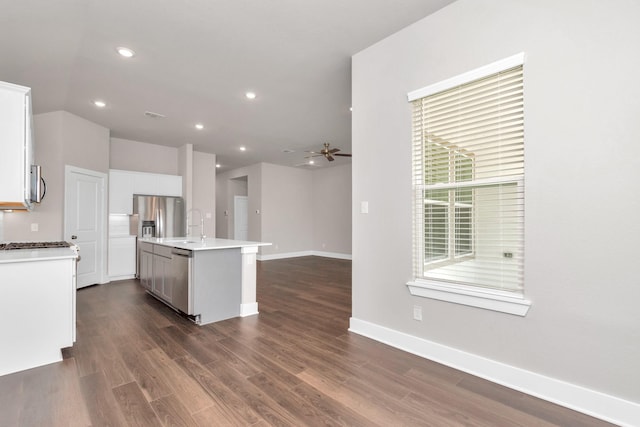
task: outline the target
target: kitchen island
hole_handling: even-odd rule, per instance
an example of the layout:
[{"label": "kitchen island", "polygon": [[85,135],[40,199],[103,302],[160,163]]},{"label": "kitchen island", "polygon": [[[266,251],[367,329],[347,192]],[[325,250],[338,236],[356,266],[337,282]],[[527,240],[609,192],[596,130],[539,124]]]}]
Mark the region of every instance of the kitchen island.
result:
[{"label": "kitchen island", "polygon": [[76,260],[78,256],[77,250],[73,247],[25,250],[0,250],[0,347],[0,375],[7,374],[63,360],[61,349],[72,346],[75,340],[76,326]]},{"label": "kitchen island", "polygon": [[140,250],[140,283],[152,295],[171,307],[187,315],[196,323],[202,325],[234,317],[243,317],[259,313],[256,298],[256,255],[260,246],[270,245],[267,243],[211,238],[182,237],[184,238],[143,238],[139,240]]}]

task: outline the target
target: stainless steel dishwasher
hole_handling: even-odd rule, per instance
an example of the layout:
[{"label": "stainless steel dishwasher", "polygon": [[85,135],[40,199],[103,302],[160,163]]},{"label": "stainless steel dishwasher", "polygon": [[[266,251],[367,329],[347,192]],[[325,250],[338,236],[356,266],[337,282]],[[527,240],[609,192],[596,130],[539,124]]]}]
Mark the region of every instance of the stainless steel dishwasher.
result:
[{"label": "stainless steel dishwasher", "polygon": [[191,264],[193,256],[193,252],[189,250],[177,248],[172,248],[171,270],[171,274],[173,278],[173,295],[171,303],[174,307],[187,314],[194,314],[190,312],[190,280]]}]

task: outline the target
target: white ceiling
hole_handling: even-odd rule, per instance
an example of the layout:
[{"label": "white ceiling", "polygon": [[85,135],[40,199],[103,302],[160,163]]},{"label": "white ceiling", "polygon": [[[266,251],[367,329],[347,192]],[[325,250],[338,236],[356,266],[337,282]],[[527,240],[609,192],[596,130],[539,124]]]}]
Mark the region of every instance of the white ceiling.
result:
[{"label": "white ceiling", "polygon": [[[454,1],[452,0],[11,0],[0,0],[0,80],[32,87],[34,114],[63,109],[110,129],[112,137],[177,147],[190,143],[197,150],[216,154],[224,170],[262,161],[292,166],[303,162],[307,150],[319,150],[325,141],[349,154],[351,145],[351,55]],[[136,52],[135,58],[124,59],[115,52],[117,46],[128,46]],[[105,100],[107,107],[99,110],[91,103],[97,99]],[[167,116],[155,119],[144,116],[146,110]],[[248,91],[254,91],[258,97],[250,102],[244,95]],[[333,164],[342,164],[350,159],[341,156]],[[205,129],[200,131],[194,128],[195,123],[204,123]],[[241,145],[248,147],[245,152],[238,151]],[[287,148],[295,153],[283,153]]]}]

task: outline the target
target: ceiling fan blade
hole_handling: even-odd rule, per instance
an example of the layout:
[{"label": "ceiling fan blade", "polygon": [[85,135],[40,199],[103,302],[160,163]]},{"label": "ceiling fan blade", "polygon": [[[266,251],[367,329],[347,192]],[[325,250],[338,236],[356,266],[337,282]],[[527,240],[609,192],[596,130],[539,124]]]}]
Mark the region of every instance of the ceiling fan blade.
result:
[{"label": "ceiling fan blade", "polygon": [[341,150],[337,148],[332,148],[334,149],[329,150],[328,153],[332,154],[337,152]]},{"label": "ceiling fan blade", "polygon": [[334,161],[334,159],[331,154],[327,154],[325,157],[328,159],[326,160],[333,161]]},{"label": "ceiling fan blade", "polygon": [[337,156],[350,157],[352,157],[352,154],[340,153],[336,153],[333,155]]}]

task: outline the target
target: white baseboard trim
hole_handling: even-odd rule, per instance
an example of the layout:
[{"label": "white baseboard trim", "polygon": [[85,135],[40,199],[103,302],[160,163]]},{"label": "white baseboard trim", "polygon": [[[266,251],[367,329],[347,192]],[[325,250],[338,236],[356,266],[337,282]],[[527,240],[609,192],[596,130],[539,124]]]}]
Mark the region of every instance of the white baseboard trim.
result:
[{"label": "white baseboard trim", "polygon": [[350,321],[349,331],[353,332],[408,352],[522,392],[621,426],[640,426],[640,404],[615,397],[577,385],[549,377],[459,350],[352,317]]},{"label": "white baseboard trim", "polygon": [[135,273],[134,275],[130,275],[114,276],[109,276],[109,280],[106,282],[103,283],[109,283],[115,281],[125,280],[130,279],[135,279]]},{"label": "white baseboard trim", "polygon": [[258,304],[259,303],[256,302],[252,303],[245,303],[240,305],[240,317],[245,317],[258,314]]},{"label": "white baseboard trim", "polygon": [[266,261],[270,260],[291,258],[307,256],[318,256],[330,258],[350,260],[352,259],[352,254],[346,254],[329,252],[317,251],[310,251],[303,251],[284,253],[273,254],[263,255],[258,255],[257,258],[258,261]]}]

